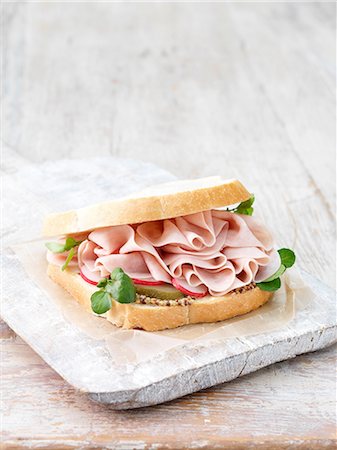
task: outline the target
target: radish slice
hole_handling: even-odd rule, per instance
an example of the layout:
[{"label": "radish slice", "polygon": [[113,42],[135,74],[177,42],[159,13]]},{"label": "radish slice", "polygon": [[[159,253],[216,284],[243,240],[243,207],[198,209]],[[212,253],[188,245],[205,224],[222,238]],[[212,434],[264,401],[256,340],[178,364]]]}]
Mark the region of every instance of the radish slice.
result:
[{"label": "radish slice", "polygon": [[197,298],[201,298],[207,295],[208,293],[207,289],[204,293],[195,293],[186,289],[180,285],[177,279],[172,278],[172,285],[177,289],[187,295]]},{"label": "radish slice", "polygon": [[88,283],[96,286],[98,282],[94,281],[91,280],[86,277],[82,272],[81,270],[80,272],[80,276]]},{"label": "radish slice", "polygon": [[142,280],[134,278],[132,278],[132,281],[136,284],[141,285],[152,286],[163,285],[164,283],[165,282],[159,281],[152,281]]}]

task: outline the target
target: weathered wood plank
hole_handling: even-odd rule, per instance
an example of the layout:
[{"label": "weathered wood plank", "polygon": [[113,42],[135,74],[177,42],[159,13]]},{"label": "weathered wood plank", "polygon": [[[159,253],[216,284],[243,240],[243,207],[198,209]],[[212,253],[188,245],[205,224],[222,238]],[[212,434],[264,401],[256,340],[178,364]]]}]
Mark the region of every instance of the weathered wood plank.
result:
[{"label": "weathered wood plank", "polygon": [[293,443],[300,448],[328,448],[336,437],[334,414],[335,399],[331,388],[337,379],[334,367],[336,346],[320,352],[304,355],[292,360],[274,365],[221,386],[210,389],[155,407],[129,411],[114,411],[93,402],[73,389],[36,355],[20,338],[2,344],[3,364],[4,410],[5,428],[3,432],[3,440],[14,448],[47,446],[77,448],[80,442],[83,449],[102,445],[108,448],[191,448],[222,447],[225,443],[231,448],[250,448],[260,442],[267,448],[286,448]]},{"label": "weathered wood plank", "polygon": [[[331,285],[335,284],[335,261],[334,257],[335,239],[334,219],[329,211],[334,203],[334,154],[335,24],[335,3],[249,3],[232,5],[184,4],[54,4],[45,2],[41,4],[7,3],[3,6],[4,43],[3,136],[10,146],[31,161],[42,161],[64,156],[119,155],[156,162],[182,178],[216,173],[241,177],[258,197],[258,208],[277,233],[280,244],[295,245],[300,264]],[[21,342],[22,355],[18,357],[11,345],[8,355],[8,395],[4,424],[10,423],[7,442],[13,442],[13,448],[44,445],[49,448],[104,445],[117,449],[117,441],[126,448],[147,446],[173,448],[188,446],[192,431],[197,445],[234,448],[253,448],[255,444],[267,448],[335,448],[335,413],[331,407],[335,390],[334,366],[335,350],[304,356],[245,377],[238,381],[151,409],[129,413],[116,413],[99,408],[74,392],[44,364],[37,365],[36,355]],[[11,172],[16,169],[13,158],[6,165]],[[177,418],[183,418],[184,426],[176,426]],[[17,389],[13,389],[12,374],[15,378]],[[50,395],[52,385],[56,395]]]},{"label": "weathered wood plank", "polygon": [[[325,257],[335,247],[334,204],[335,171],[333,162],[335,145],[334,84],[334,39],[333,26],[334,4],[212,4],[158,4],[61,4],[19,4],[9,10],[5,37],[8,46],[19,50],[23,58],[16,58],[16,52],[8,52],[4,87],[7,142],[24,156],[33,161],[49,160],[52,155],[77,157],[109,154],[148,160],[163,166],[181,178],[214,174],[239,177],[256,193],[258,210],[276,231],[279,242],[296,248],[301,264],[331,286],[335,286],[335,265],[333,260]],[[29,38],[23,40],[23,29]]]}]

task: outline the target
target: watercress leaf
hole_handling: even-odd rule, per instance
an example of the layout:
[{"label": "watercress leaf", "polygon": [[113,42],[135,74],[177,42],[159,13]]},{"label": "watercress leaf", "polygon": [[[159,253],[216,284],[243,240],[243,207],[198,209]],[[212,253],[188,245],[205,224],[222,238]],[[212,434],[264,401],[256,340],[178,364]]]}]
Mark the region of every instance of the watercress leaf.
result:
[{"label": "watercress leaf", "polygon": [[278,278],[285,272],[286,268],[282,263],[281,265],[277,271],[272,275],[270,277],[263,281],[264,283],[272,281],[277,278]]},{"label": "watercress leaf", "polygon": [[74,248],[71,248],[66,259],[64,264],[62,265],[61,270],[63,271],[65,270],[72,259],[74,255],[75,251],[74,252]]},{"label": "watercress leaf", "polygon": [[110,301],[115,300],[120,303],[131,303],[135,301],[136,295],[136,290],[134,285],[130,277],[120,268],[115,268],[111,274],[110,279],[105,278],[100,280],[97,286],[101,288],[99,292],[104,292],[110,297]]},{"label": "watercress leaf", "polygon": [[281,282],[280,278],[277,278],[269,282],[265,282],[257,283],[257,285],[261,290],[270,291],[275,291],[281,287]]},{"label": "watercress leaf", "polygon": [[49,242],[45,243],[45,245],[48,249],[49,250],[54,253],[62,253],[67,250],[65,250],[65,244],[57,242]]},{"label": "watercress leaf", "polygon": [[114,283],[112,292],[113,294],[113,298],[120,303],[133,303],[135,300],[136,295],[136,291],[134,286],[131,280],[131,283],[125,280],[119,280]]},{"label": "watercress leaf", "polygon": [[116,267],[112,272],[110,276],[110,278],[112,281],[119,280],[124,276],[122,275],[126,275],[122,268]]},{"label": "watercress leaf", "polygon": [[296,256],[294,252],[290,249],[284,248],[280,249],[279,248],[278,252],[280,256],[282,264],[287,268],[289,268],[293,266],[295,262],[296,258]]},{"label": "watercress leaf", "polygon": [[111,275],[111,281],[107,282],[106,289],[112,295],[114,299],[120,303],[131,303],[135,301],[136,295],[136,290],[134,285],[130,277],[126,274],[125,274],[123,270],[118,268],[119,270],[115,269]]},{"label": "watercress leaf", "polygon": [[62,253],[70,250],[74,247],[78,246],[82,241],[77,241],[73,238],[72,237],[68,237],[64,243],[56,242],[51,242],[45,243],[45,245],[48,249],[54,253]]},{"label": "watercress leaf", "polygon": [[238,208],[245,209],[246,209],[250,208],[253,204],[255,200],[255,198],[254,194],[251,194],[251,197],[247,200],[243,202],[241,202],[238,206]]},{"label": "watercress leaf", "polygon": [[78,246],[82,241],[77,241],[73,238],[72,237],[68,237],[65,242],[65,250],[69,250],[74,247]]},{"label": "watercress leaf", "polygon": [[101,288],[106,286],[108,282],[107,278],[104,278],[98,281],[100,282],[97,283],[97,287]]},{"label": "watercress leaf", "polygon": [[74,247],[76,244],[76,240],[71,237],[67,237],[64,246],[65,246],[65,250],[67,250],[67,251]]},{"label": "watercress leaf", "polygon": [[255,198],[254,194],[251,194],[251,197],[247,200],[243,202],[240,203],[237,207],[232,210],[230,211],[232,211],[239,214],[250,215],[250,217],[253,213],[254,209],[252,206],[255,200]]},{"label": "watercress leaf", "polygon": [[254,208],[252,207],[248,207],[250,208],[238,209],[236,212],[236,213],[252,216],[253,212],[254,212]]},{"label": "watercress leaf", "polygon": [[113,294],[115,293],[114,286],[115,282],[116,284],[116,280],[107,280],[107,282],[105,286],[104,285],[104,290],[109,293],[113,296]]},{"label": "watercress leaf", "polygon": [[112,306],[111,295],[103,290],[99,290],[92,294],[91,299],[91,306],[93,311],[97,314],[102,314],[108,311]]}]

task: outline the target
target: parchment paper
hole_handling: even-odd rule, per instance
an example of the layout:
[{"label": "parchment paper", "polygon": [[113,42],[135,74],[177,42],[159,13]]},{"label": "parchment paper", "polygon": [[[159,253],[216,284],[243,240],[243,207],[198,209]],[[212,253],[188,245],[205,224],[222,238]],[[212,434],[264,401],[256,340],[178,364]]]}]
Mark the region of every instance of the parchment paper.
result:
[{"label": "parchment paper", "polygon": [[101,345],[107,348],[115,364],[136,363],[150,359],[189,341],[209,341],[220,338],[246,337],[250,335],[259,334],[284,327],[294,316],[296,309],[305,307],[310,302],[311,296],[309,290],[305,286],[296,271],[292,270],[290,275],[284,277],[281,289],[277,291],[268,303],[254,312],[222,322],[207,324],[199,324],[187,325],[176,329],[157,332],[149,332],[138,330],[123,330],[115,326],[101,317],[95,316],[87,311],[80,305],[63,289],[50,280],[46,273],[47,266],[44,243],[42,239],[13,246],[12,248],[28,275],[45,293],[50,301],[55,303],[66,320],[92,338],[101,341]]}]

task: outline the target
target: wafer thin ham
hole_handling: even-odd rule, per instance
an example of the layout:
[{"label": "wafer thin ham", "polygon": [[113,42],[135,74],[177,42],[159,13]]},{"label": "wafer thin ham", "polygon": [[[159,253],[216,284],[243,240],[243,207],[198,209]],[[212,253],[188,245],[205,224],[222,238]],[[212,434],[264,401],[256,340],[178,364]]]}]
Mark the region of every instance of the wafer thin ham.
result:
[{"label": "wafer thin ham", "polygon": [[204,292],[206,288],[212,296],[222,296],[234,289],[241,287],[252,282],[259,282],[276,272],[280,264],[279,254],[274,250],[271,234],[265,226],[253,217],[217,210],[211,210],[176,218],[133,225],[113,226],[96,230],[90,233],[87,240],[81,243],[78,250],[78,260],[81,271],[90,279],[96,281],[110,274],[115,267],[121,267],[130,277],[144,280],[170,283],[172,278],[177,279],[180,285],[186,288],[193,287],[195,292]]}]

